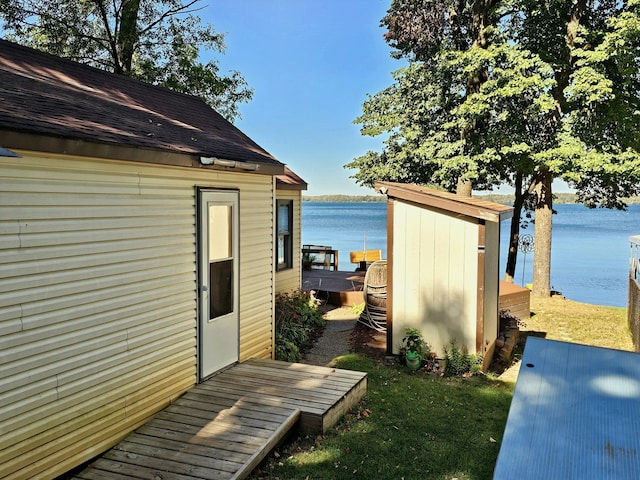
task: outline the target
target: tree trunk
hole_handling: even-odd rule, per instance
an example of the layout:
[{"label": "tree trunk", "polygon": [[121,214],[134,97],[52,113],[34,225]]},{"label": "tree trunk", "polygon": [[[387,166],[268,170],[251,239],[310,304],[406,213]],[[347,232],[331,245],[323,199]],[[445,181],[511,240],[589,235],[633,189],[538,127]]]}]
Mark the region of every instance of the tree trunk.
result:
[{"label": "tree trunk", "polygon": [[118,64],[121,71],[115,73],[120,73],[126,75],[130,75],[132,66],[132,62],[138,39],[138,26],[137,24],[140,5],[140,0],[124,0],[122,7],[122,11],[120,29],[117,33],[118,57]]},{"label": "tree trunk", "polygon": [[[543,170],[536,175],[535,182],[535,193],[536,197],[535,212],[534,245],[533,284],[532,295],[538,297],[549,297],[551,293],[550,283],[553,203],[551,186],[554,176],[547,170]],[[557,83],[556,87],[553,91],[553,95],[556,102],[556,108],[555,123],[560,124],[562,115],[565,114],[566,106],[565,92],[569,84],[570,77],[574,70],[574,58],[572,52],[579,29],[582,18],[587,8],[587,0],[575,0],[572,5],[569,17],[567,20],[565,41],[567,45],[565,63],[564,67],[556,68],[555,75]]]},{"label": "tree trunk", "polygon": [[553,208],[552,193],[552,184],[553,176],[549,171],[545,170],[536,174],[535,185],[535,214],[534,237],[533,282],[532,295],[536,297],[549,297],[551,294],[550,281],[551,259],[552,221]]},{"label": "tree trunk", "polygon": [[508,252],[505,274],[505,282],[514,283],[515,269],[516,269],[519,243],[519,235],[522,212],[522,209],[528,193],[524,196],[522,192],[523,174],[519,171],[516,175],[515,186],[515,195],[513,207],[514,211],[510,226],[510,242]]},{"label": "tree trunk", "polygon": [[456,194],[463,196],[471,197],[472,195],[472,191],[473,185],[471,181],[469,180],[464,180],[458,179],[457,185],[456,188]]}]

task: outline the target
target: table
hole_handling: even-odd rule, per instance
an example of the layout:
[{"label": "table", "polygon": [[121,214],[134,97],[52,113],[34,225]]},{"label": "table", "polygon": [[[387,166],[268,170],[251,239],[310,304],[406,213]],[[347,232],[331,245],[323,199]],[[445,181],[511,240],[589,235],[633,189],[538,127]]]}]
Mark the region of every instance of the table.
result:
[{"label": "table", "polygon": [[622,351],[528,337],[517,382],[494,474],[494,480],[605,479],[640,479],[640,353]]}]

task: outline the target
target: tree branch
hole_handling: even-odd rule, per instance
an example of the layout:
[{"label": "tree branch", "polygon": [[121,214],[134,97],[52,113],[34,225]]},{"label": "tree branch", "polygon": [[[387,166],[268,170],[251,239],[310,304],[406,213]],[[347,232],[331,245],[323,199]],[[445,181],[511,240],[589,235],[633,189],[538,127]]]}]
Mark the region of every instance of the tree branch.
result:
[{"label": "tree branch", "polygon": [[[115,36],[115,32],[112,33],[110,27],[108,19],[108,14],[103,0],[93,0],[93,2],[98,8],[103,25],[107,34],[107,40],[111,57],[114,62],[115,73],[121,73],[122,67],[120,63]],[[116,22],[116,29],[117,27],[117,20]]]},{"label": "tree branch", "polygon": [[145,34],[156,26],[161,23],[168,18],[174,16],[178,14],[183,14],[201,10],[206,7],[197,8],[199,9],[189,10],[189,8],[201,0],[193,0],[186,4],[181,6],[177,8],[168,10],[163,13],[154,21],[153,21],[145,27],[140,30],[140,34],[141,36]]}]

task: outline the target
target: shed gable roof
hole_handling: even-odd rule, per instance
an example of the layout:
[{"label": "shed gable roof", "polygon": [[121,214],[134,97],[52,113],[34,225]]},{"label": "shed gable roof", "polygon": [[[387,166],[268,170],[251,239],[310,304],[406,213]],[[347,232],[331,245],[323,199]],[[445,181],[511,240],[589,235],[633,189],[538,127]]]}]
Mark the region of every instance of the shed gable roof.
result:
[{"label": "shed gable roof", "polygon": [[466,197],[425,187],[416,185],[391,182],[377,182],[375,186],[376,190],[390,197],[412,202],[417,204],[448,211],[454,213],[493,222],[498,222],[513,217],[513,208],[508,206],[471,197]]},{"label": "shed gable roof", "polygon": [[270,165],[281,172],[283,166],[274,157],[198,98],[155,86],[47,54],[0,39],[0,130],[122,146],[142,148],[201,157],[211,157]]}]

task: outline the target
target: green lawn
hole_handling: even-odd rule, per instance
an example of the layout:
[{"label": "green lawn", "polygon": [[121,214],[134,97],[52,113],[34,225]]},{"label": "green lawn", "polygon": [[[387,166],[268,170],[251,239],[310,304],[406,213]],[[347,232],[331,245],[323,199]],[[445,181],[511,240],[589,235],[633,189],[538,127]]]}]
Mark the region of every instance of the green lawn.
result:
[{"label": "green lawn", "polygon": [[334,479],[351,478],[374,479],[487,479],[491,478],[504,428],[513,388],[512,384],[483,377],[467,378],[445,378],[425,373],[410,373],[402,367],[380,365],[354,354],[339,358],[338,367],[368,372],[368,392],[360,407],[323,437],[301,438],[283,448],[252,478],[289,479]]},{"label": "green lawn", "polygon": [[[399,365],[384,365],[354,354],[338,359],[338,367],[368,372],[368,392],[361,404],[333,429],[322,437],[298,438],[279,449],[251,479],[297,479],[308,480],[361,478],[378,480],[395,479],[491,479],[499,450],[514,386],[512,382],[490,377],[446,378],[423,372],[411,373]],[[523,340],[528,335],[628,350],[632,349],[625,309],[583,304],[555,297],[550,299],[532,299],[531,310],[533,315],[523,329]]]}]

